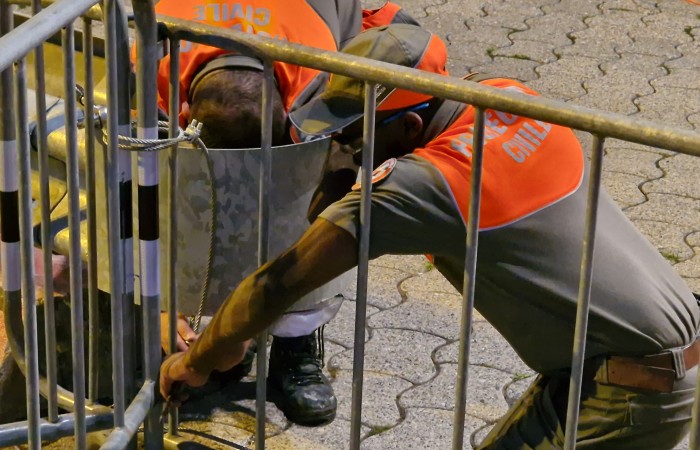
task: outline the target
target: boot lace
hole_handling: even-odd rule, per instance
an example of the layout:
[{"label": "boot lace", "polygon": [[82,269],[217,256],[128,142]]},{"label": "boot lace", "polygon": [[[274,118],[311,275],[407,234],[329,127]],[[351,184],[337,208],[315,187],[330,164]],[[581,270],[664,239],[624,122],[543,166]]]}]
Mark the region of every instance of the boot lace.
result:
[{"label": "boot lace", "polygon": [[314,343],[314,336],[307,336],[300,338],[296,345],[283,352],[284,356],[293,360],[296,370],[291,370],[290,378],[293,383],[299,385],[306,385],[323,383],[322,374],[322,369],[324,366],[325,351],[324,338],[324,325],[318,329],[315,337],[316,341]]}]

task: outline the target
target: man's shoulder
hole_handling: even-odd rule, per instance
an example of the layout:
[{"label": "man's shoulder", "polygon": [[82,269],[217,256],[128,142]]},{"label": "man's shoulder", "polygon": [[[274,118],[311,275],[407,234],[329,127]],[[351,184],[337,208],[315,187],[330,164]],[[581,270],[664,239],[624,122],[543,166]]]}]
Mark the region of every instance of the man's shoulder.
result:
[{"label": "man's shoulder", "polygon": [[306,0],[306,2],[316,13],[321,18],[333,35],[337,48],[342,48],[343,44],[360,32],[361,24],[361,4],[359,0],[340,0],[336,1],[320,0]]}]

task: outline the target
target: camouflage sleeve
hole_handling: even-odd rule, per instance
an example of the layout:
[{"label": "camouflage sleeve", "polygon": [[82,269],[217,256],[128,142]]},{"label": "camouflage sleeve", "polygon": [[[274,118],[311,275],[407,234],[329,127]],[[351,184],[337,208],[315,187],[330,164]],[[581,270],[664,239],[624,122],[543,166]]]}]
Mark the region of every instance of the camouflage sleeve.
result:
[{"label": "camouflage sleeve", "polygon": [[308,221],[312,223],[324,209],[331,204],[339,200],[349,192],[356,179],[356,172],[350,169],[341,169],[336,171],[332,171],[325,173],[319,185],[316,189],[312,197],[307,214]]},{"label": "camouflage sleeve", "polygon": [[[387,177],[373,185],[371,214],[370,245],[370,257],[375,258],[384,254],[424,254],[445,255],[454,253],[455,248],[460,248],[464,246],[465,227],[449,187],[438,170],[427,161],[415,155],[409,155],[398,160],[396,165]],[[360,232],[360,191],[356,189],[326,209],[319,216],[344,229],[357,239]]]}]

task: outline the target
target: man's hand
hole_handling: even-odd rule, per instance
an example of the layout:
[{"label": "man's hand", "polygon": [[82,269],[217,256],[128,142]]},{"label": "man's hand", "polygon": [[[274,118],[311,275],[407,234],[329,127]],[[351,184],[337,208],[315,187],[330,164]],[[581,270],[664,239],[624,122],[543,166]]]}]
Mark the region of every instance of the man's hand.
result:
[{"label": "man's hand", "polygon": [[179,383],[193,387],[197,387],[202,385],[208,380],[208,374],[200,374],[185,365],[185,353],[179,352],[169,356],[161,365],[160,376],[160,393],[167,402],[175,406],[178,406],[185,400],[180,389],[176,389]]},{"label": "man's hand", "polygon": [[[185,352],[191,344],[198,339],[198,336],[190,326],[184,315],[178,313],[177,324],[177,344],[176,348],[178,352]],[[169,328],[168,317],[168,313],[162,311],[161,316],[161,346],[167,353],[170,349]]]},{"label": "man's hand", "polygon": [[[197,387],[203,385],[207,381],[209,374],[200,373],[185,364],[185,352],[179,352],[171,355],[165,359],[161,366],[160,377],[160,392],[164,399],[175,406],[179,406],[185,399],[182,395],[181,389],[176,388],[178,383],[193,387]],[[242,361],[247,349],[253,339],[232,345],[226,353],[219,356],[215,370],[223,372],[232,368],[237,364]]]}]

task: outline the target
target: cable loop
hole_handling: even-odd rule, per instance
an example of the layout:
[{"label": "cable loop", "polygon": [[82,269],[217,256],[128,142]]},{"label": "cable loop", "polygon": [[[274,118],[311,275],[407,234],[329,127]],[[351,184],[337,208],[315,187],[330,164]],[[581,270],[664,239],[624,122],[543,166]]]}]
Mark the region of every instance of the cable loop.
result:
[{"label": "cable loop", "polygon": [[[169,148],[182,142],[189,142],[200,148],[204,146],[200,139],[202,123],[194,120],[183,130],[178,128],[178,135],[172,138],[158,139],[149,139],[137,138],[119,135],[118,138],[118,144],[120,149],[138,152],[154,152]],[[158,130],[166,132],[170,129],[168,122],[158,121]]]}]

